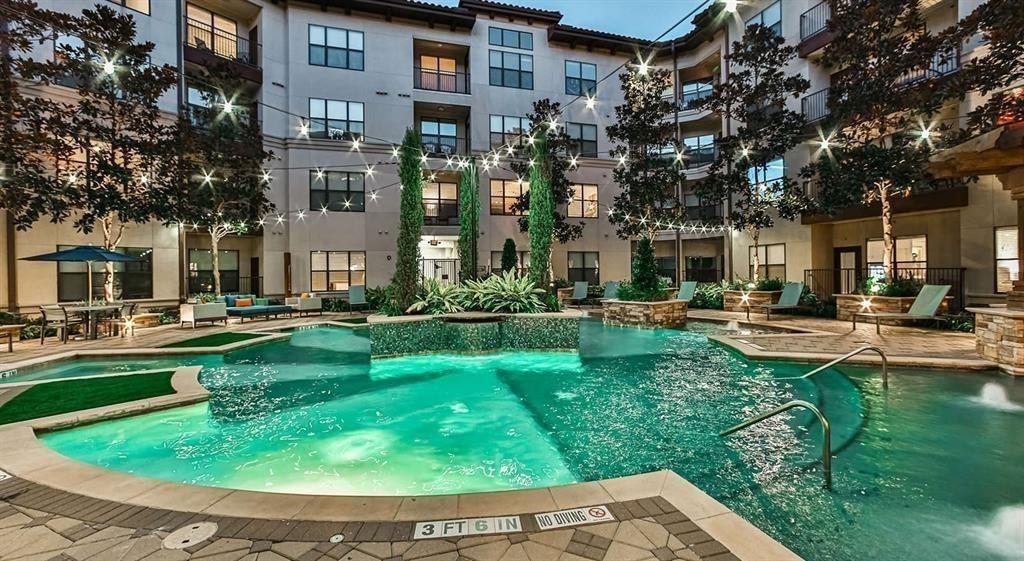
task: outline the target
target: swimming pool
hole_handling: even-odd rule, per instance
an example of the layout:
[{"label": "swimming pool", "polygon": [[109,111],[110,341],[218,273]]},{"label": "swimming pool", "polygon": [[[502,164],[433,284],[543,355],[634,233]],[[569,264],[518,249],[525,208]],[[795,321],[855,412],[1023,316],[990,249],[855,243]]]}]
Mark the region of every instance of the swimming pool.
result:
[{"label": "swimming pool", "polygon": [[[845,368],[801,381],[776,380],[808,371],[808,365],[750,362],[706,340],[721,327],[693,322],[687,330],[644,330],[608,327],[589,321],[582,324],[580,353],[510,353],[481,356],[421,356],[369,361],[368,340],[355,331],[325,328],[296,331],[288,342],[262,344],[224,355],[185,358],[204,367],[200,380],[212,391],[210,402],[46,434],[43,442],[65,455],[106,467],[163,479],[214,486],[283,492],[396,495],[451,493],[534,487],[608,478],[670,467],[807,559],[1014,559],[1020,556],[1024,523],[1024,447],[1019,446],[1024,420],[1024,383],[1003,376],[895,370],[885,392],[873,368]],[[804,412],[770,421],[723,440],[718,431],[750,415],[795,397],[821,404],[833,425],[834,489],[822,491],[817,427]],[[81,368],[101,368],[85,360]],[[131,359],[120,367],[134,369]]]}]

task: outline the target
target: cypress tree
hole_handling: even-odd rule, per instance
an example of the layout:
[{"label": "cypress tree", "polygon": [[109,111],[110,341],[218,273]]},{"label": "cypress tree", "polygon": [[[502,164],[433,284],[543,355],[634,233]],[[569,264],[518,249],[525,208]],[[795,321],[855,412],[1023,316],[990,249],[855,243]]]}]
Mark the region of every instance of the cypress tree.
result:
[{"label": "cypress tree", "polygon": [[501,258],[501,268],[502,272],[508,272],[516,269],[518,264],[516,243],[512,238],[506,238],[504,242]]},{"label": "cypress tree", "polygon": [[476,278],[478,268],[478,246],[477,242],[480,234],[480,208],[479,191],[476,167],[472,162],[462,169],[460,177],[459,196],[459,213],[460,227],[458,245],[458,252],[460,260],[460,273],[462,279]]},{"label": "cypress tree", "polygon": [[530,202],[528,223],[531,257],[531,266],[530,277],[538,288],[548,290],[550,283],[550,263],[552,240],[554,229],[554,204],[550,180],[551,174],[547,136],[543,131],[535,136],[531,153],[535,164],[530,169]]},{"label": "cypress tree", "polygon": [[421,138],[418,132],[412,129],[407,129],[400,149],[399,162],[399,174],[401,185],[400,216],[399,234],[397,244],[396,269],[393,282],[395,300],[402,310],[407,309],[415,301],[419,277],[419,243],[421,239],[424,220],[422,201],[423,181],[421,163],[422,147]]}]

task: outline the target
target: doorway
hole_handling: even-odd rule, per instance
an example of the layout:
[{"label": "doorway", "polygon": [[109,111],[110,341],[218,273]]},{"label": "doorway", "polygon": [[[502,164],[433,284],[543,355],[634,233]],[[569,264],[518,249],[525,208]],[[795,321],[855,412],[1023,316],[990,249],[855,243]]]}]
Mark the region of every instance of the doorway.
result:
[{"label": "doorway", "polygon": [[843,294],[855,293],[863,278],[861,267],[862,259],[862,248],[858,246],[834,248],[834,293]]}]

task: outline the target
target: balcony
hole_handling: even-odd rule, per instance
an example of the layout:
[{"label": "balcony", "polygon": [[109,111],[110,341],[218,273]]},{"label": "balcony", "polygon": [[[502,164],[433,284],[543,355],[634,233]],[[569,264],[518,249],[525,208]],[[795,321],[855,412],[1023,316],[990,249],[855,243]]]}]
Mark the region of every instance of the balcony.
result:
[{"label": "balcony", "polygon": [[799,57],[805,58],[826,45],[833,39],[833,34],[826,28],[831,15],[831,9],[827,1],[822,1],[801,14],[800,21],[800,43],[798,47]]},{"label": "balcony", "polygon": [[469,73],[465,72],[454,72],[425,68],[418,66],[414,66],[414,89],[453,93],[466,94],[470,94],[470,80]]},{"label": "balcony", "polygon": [[424,224],[436,226],[457,226],[459,223],[459,206],[457,200],[432,199],[424,199],[423,203],[424,213]]},{"label": "balcony", "polygon": [[927,66],[910,72],[899,80],[899,86],[910,86],[925,81],[936,78],[940,78],[957,72],[960,68],[961,64],[960,60],[961,56],[960,50],[956,49],[943,53],[936,53],[930,62]]},{"label": "balcony", "polygon": [[717,205],[686,206],[684,211],[685,221],[713,223],[721,223],[723,218],[723,210],[722,205]]},{"label": "balcony", "polygon": [[[914,188],[909,195],[892,199],[892,209],[894,214],[900,214],[948,209],[969,206],[968,189],[966,184],[954,178],[934,180],[930,184]],[[875,202],[853,205],[837,211],[831,215],[814,211],[804,213],[800,222],[805,225],[812,224],[831,223],[844,220],[851,220],[877,218],[881,215],[881,203]],[[804,182],[803,186],[804,194],[819,208],[822,200],[822,187],[819,181],[816,179]]]},{"label": "balcony", "polygon": [[[219,109],[191,103],[187,103],[186,108],[186,115],[192,127],[197,130],[206,131],[230,127],[236,127],[240,128],[247,123],[251,126],[259,127],[260,123],[255,108],[240,106],[235,108],[230,116]],[[228,133],[224,136],[233,136]]]},{"label": "balcony", "polygon": [[831,112],[828,102],[829,100],[829,87],[806,96],[801,99],[801,110],[805,120],[809,123],[814,123],[829,116]]},{"label": "balcony", "polygon": [[185,18],[184,56],[187,61],[206,66],[221,61],[227,61],[233,65],[241,77],[254,82],[262,82],[262,73],[259,62],[259,44],[245,37],[235,35],[193,19]]},{"label": "balcony", "polygon": [[461,137],[456,137],[437,135],[431,135],[423,134],[422,138],[423,152],[431,156],[443,156],[466,155],[468,152],[466,139]]}]

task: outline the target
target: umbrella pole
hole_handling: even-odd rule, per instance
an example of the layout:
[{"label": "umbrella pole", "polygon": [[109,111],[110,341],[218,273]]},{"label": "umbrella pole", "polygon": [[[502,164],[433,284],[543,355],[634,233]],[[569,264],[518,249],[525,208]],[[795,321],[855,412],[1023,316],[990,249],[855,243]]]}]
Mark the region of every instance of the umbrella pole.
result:
[{"label": "umbrella pole", "polygon": [[92,269],[93,261],[87,261],[87,282],[88,290],[87,294],[88,296],[87,305],[92,306],[93,295],[93,280]]}]

